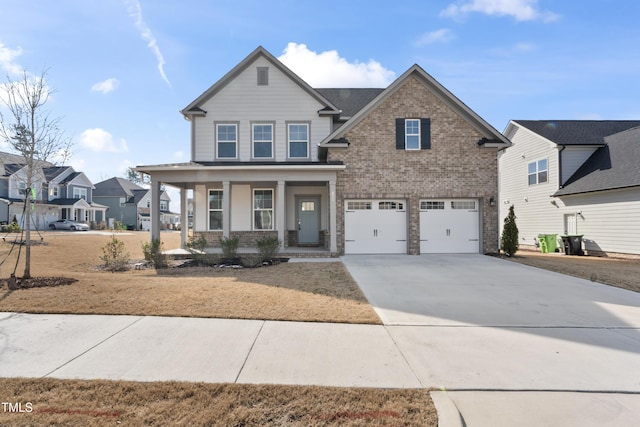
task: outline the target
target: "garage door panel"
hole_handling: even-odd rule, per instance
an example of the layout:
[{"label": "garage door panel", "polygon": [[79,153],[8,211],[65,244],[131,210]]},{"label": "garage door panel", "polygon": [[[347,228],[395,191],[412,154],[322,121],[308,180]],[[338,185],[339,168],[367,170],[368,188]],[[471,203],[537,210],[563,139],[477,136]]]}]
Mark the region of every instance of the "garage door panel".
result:
[{"label": "garage door panel", "polygon": [[422,200],[420,206],[420,245],[421,253],[479,253],[479,220],[478,201],[473,199],[461,200],[442,199],[440,200]]},{"label": "garage door panel", "polygon": [[402,200],[347,200],[345,214],[345,253],[355,254],[406,253],[407,249],[406,242],[406,203]]}]

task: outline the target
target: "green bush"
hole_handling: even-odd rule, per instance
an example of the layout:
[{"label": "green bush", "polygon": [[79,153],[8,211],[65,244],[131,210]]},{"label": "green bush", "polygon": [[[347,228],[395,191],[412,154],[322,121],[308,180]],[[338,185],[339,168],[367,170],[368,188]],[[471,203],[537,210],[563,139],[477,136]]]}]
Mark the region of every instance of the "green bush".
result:
[{"label": "green bush", "polygon": [[111,239],[102,249],[103,254],[100,258],[104,264],[107,270],[114,272],[117,271],[125,271],[129,269],[130,254],[125,249],[124,241],[119,240],[113,235]]},{"label": "green bush", "polygon": [[185,243],[186,248],[192,251],[196,251],[203,252],[204,250],[208,245],[208,243],[204,235],[200,234],[197,238],[195,235],[190,237],[186,244]]},{"label": "green bush", "polygon": [[514,207],[515,206],[511,205],[507,216],[504,220],[504,224],[501,239],[501,248],[507,256],[513,256],[517,251],[519,247],[519,231],[516,224],[516,217],[514,211]]},{"label": "green bush", "polygon": [[281,243],[281,241],[276,237],[272,237],[266,236],[257,240],[256,243],[258,251],[263,262],[273,259],[278,253]]},{"label": "green bush", "polygon": [[145,260],[153,263],[156,269],[161,268],[166,268],[168,264],[167,256],[163,252],[163,244],[160,239],[153,239],[150,243],[148,242],[142,244],[142,248]]},{"label": "green bush", "polygon": [[231,260],[237,258],[237,251],[239,244],[240,237],[236,236],[234,237],[224,237],[219,239],[220,244],[222,249],[222,258],[227,260]]}]

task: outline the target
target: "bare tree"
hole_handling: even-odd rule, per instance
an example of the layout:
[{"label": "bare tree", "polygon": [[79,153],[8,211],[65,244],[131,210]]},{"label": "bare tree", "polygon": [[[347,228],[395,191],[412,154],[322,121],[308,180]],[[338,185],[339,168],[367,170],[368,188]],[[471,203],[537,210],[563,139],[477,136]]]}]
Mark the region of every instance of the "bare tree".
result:
[{"label": "bare tree", "polygon": [[[8,76],[6,83],[0,86],[0,138],[8,144],[10,150],[22,156],[24,160],[24,177],[25,189],[24,193],[25,223],[25,263],[24,278],[30,278],[31,244],[30,234],[31,224],[30,206],[32,198],[34,202],[37,198],[34,188],[37,178],[42,172],[42,164],[64,162],[69,158],[72,142],[59,127],[61,117],[52,118],[45,107],[53,92],[46,82],[47,69],[44,69],[39,76],[33,76],[25,70],[19,79],[15,80]],[[6,107],[4,115],[2,106]]]}]

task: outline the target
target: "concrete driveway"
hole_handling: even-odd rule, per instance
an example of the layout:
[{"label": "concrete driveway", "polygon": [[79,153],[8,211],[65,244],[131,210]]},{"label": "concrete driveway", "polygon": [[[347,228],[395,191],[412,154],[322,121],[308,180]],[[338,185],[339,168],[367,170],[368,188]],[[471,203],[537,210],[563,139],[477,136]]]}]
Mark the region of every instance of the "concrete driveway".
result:
[{"label": "concrete driveway", "polygon": [[[640,294],[482,255],[424,255],[420,256],[344,256],[343,261],[383,321],[390,335],[424,387],[437,387],[447,392],[433,393],[443,425],[458,425],[461,415],[468,425],[623,425],[640,416]],[[544,420],[567,420],[567,408],[581,408],[579,413],[574,413],[575,423],[546,424]]]}]

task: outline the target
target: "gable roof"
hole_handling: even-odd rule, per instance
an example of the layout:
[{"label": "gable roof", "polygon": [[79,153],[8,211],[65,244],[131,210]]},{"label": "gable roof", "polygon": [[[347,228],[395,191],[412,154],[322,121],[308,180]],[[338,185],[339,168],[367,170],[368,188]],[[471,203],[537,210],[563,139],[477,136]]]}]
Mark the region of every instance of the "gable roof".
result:
[{"label": "gable roof", "polygon": [[195,115],[205,115],[206,111],[201,108],[204,103],[212,97],[240,74],[259,58],[264,57],[278,69],[292,80],[306,92],[320,103],[326,106],[320,110],[327,114],[339,114],[339,109],[317,91],[312,88],[303,80],[265,49],[260,45],[255,50],[202,94],[181,111],[181,112],[187,119]]},{"label": "gable roof", "polygon": [[66,170],[70,167],[67,166],[54,166],[50,167],[46,167],[42,169],[46,181],[49,182]]},{"label": "gable roof", "polygon": [[95,184],[94,186],[93,197],[133,197],[136,190],[145,190],[145,189],[134,183],[123,178],[118,177],[114,177]]},{"label": "gable roof", "polygon": [[597,149],[554,196],[568,195],[640,186],[640,136],[640,127],[636,127],[604,138],[606,145]]},{"label": "gable roof", "polygon": [[340,139],[350,130],[362,120],[366,115],[399,89],[409,78],[414,77],[418,78],[423,84],[429,88],[434,95],[460,115],[471,125],[484,136],[478,143],[487,146],[494,145],[502,148],[511,145],[510,141],[487,122],[478,115],[431,76],[418,65],[415,64],[404,73],[360,110],[343,125],[334,131],[321,142],[320,146],[328,147],[331,146],[331,141]]},{"label": "gable roof", "polygon": [[524,127],[558,145],[605,145],[604,137],[611,135],[630,129],[634,127],[640,126],[640,121],[635,120],[513,120],[512,122]]},{"label": "gable roof", "polygon": [[354,115],[381,93],[386,89],[382,88],[316,88],[315,90],[331,102],[338,108],[341,110],[341,119],[348,119]]}]

